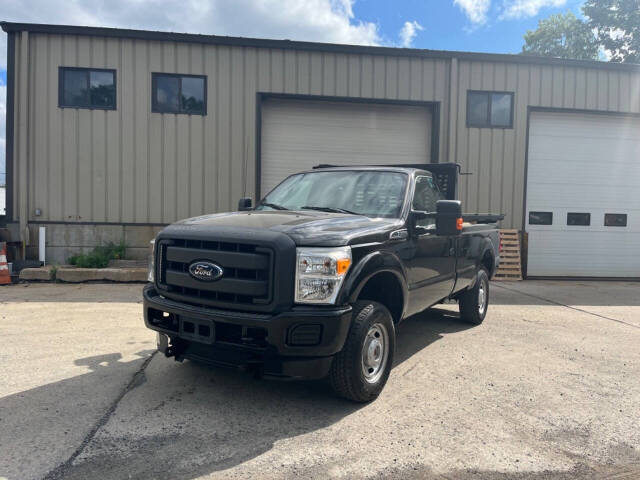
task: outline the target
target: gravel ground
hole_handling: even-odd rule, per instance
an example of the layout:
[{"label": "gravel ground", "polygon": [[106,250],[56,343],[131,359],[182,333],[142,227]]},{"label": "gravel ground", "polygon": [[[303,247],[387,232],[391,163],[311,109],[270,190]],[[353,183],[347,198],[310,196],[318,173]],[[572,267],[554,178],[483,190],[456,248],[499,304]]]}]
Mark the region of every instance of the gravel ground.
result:
[{"label": "gravel ground", "polygon": [[142,326],[141,285],[73,285],[35,284],[0,287],[0,454],[0,479],[97,479],[296,478],[515,479],[640,478],[640,284],[617,282],[525,282],[492,284],[492,302],[485,324],[474,328],[458,321],[455,305],[445,305],[406,320],[398,329],[398,351],[391,377],[379,400],[363,406],[337,399],[323,382],[278,382],[257,380],[238,372],[211,368],[188,362],[181,364],[154,354],[154,335]]}]

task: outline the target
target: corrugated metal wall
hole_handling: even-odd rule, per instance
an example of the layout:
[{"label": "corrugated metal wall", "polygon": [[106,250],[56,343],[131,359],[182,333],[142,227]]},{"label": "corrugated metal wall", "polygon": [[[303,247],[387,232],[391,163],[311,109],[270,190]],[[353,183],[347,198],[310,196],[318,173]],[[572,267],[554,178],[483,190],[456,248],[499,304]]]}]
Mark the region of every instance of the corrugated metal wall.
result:
[{"label": "corrugated metal wall", "polygon": [[[253,196],[255,184],[256,92],[264,92],[440,102],[440,161],[457,161],[474,175],[461,177],[460,196],[467,211],[506,213],[505,227],[521,227],[526,143],[527,106],[533,106],[640,113],[640,74],[603,69],[482,61],[437,59],[181,43],[176,42],[33,33],[28,35],[28,48],[23,48],[25,33],[16,35],[15,128],[13,183],[14,220],[21,212],[33,221],[140,223],[168,223],[185,217],[234,209],[239,196]],[[58,66],[113,68],[117,70],[117,110],[58,109]],[[208,76],[208,116],[195,116],[151,113],[151,72],[204,74]],[[514,129],[466,129],[466,90],[515,91]],[[29,160],[26,171],[19,160],[23,154]],[[43,216],[34,218],[34,208],[42,208]]]},{"label": "corrugated metal wall", "polygon": [[[28,181],[29,221],[168,223],[190,216],[235,209],[239,197],[253,195],[255,186],[256,92],[264,92],[432,101],[443,102],[442,111],[446,110],[449,67],[446,60],[315,52],[64,35],[29,34],[29,88]],[[117,70],[117,109],[113,111],[58,108],[58,66],[113,68]],[[208,75],[208,116],[195,116],[151,113],[151,71]],[[441,122],[441,138],[446,138],[448,124],[445,113]],[[34,208],[42,208],[42,217],[33,217]],[[19,171],[16,167],[14,185],[18,186]],[[23,59],[16,58],[16,72]],[[446,160],[446,152],[442,149],[440,159]],[[17,86],[25,83],[18,77]]]},{"label": "corrugated metal wall", "polygon": [[[451,153],[451,160],[463,164],[463,170],[471,171],[474,175],[461,177],[460,197],[466,207],[475,208],[479,212],[500,212],[506,214],[504,228],[518,228],[522,226],[528,106],[631,113],[640,113],[640,74],[623,71],[556,66],[472,61],[459,61],[458,66],[457,84],[453,86],[458,92],[457,105],[453,120],[456,138]],[[514,129],[466,128],[466,90],[514,91]]]}]

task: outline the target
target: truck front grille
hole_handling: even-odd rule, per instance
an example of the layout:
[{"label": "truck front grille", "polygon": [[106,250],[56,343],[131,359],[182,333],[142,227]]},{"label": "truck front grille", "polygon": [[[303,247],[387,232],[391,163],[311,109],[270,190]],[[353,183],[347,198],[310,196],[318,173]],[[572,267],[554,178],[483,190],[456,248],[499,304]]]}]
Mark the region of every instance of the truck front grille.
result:
[{"label": "truck front grille", "polygon": [[[263,246],[247,243],[220,241],[210,241],[183,239],[163,239],[158,242],[156,263],[157,273],[157,285],[163,295],[176,300],[198,305],[252,310],[251,306],[268,305],[272,300],[272,287],[271,274],[273,270],[274,255],[272,250]],[[196,261],[208,261],[219,265],[223,271],[222,277],[215,281],[207,282],[196,279],[189,272],[190,265]]]}]

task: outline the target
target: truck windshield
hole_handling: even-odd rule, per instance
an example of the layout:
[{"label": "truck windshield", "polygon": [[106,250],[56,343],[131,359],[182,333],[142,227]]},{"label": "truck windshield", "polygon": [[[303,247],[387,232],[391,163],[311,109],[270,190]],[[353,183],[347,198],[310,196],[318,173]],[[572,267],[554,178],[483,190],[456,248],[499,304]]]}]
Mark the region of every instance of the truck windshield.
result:
[{"label": "truck windshield", "polygon": [[266,196],[256,210],[284,209],[291,210],[310,210],[357,214],[373,217],[399,218],[401,212],[407,180],[407,175],[401,172],[342,170],[338,171],[322,171],[297,174],[287,178]]}]

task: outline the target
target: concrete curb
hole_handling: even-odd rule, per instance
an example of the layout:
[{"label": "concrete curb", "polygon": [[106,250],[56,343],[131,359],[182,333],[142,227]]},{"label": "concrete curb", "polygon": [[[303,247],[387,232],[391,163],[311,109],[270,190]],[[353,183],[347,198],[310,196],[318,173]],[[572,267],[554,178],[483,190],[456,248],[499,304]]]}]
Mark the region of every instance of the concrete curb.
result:
[{"label": "concrete curb", "polygon": [[56,280],[69,283],[78,283],[96,281],[125,282],[147,282],[147,275],[148,273],[146,268],[104,268],[100,269],[68,267],[59,267],[56,272]]},{"label": "concrete curb", "polygon": [[49,266],[43,266],[45,267],[31,268],[24,268],[20,271],[19,278],[20,281],[50,281],[54,280],[54,276],[53,267]]}]

